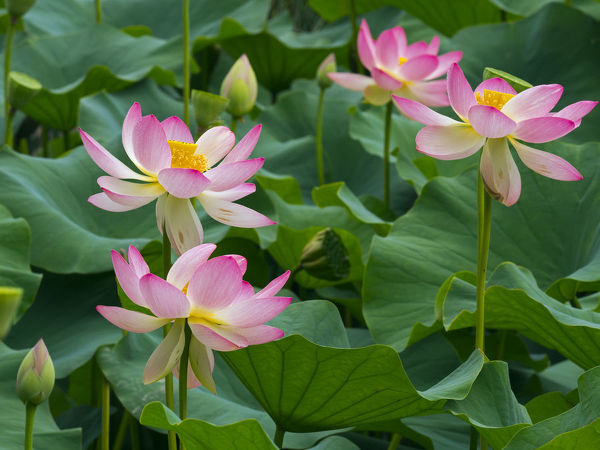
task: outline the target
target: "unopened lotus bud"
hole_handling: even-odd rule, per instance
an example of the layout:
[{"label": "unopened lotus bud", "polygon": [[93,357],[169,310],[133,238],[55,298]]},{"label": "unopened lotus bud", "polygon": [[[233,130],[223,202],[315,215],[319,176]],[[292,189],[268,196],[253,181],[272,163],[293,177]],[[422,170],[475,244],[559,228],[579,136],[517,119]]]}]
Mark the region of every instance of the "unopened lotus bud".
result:
[{"label": "unopened lotus bud", "polygon": [[38,94],[42,90],[42,85],[35,79],[23,73],[17,72],[10,72],[8,79],[8,99],[11,106],[18,109],[24,106]]},{"label": "unopened lotus bud", "polygon": [[333,82],[328,76],[329,73],[336,72],[337,69],[335,55],[332,53],[326,57],[318,67],[316,76],[318,83],[321,88],[325,89],[331,86]]},{"label": "unopened lotus bud", "polygon": [[492,68],[486,67],[483,73],[483,79],[486,80],[493,78],[502,78],[507,82],[514,88],[517,93],[523,91],[532,87],[532,84],[522,79],[501,70]]},{"label": "unopened lotus bud", "polygon": [[23,289],[16,287],[10,287],[0,286],[0,340],[5,337],[10,329],[23,295]]},{"label": "unopened lotus bud", "polygon": [[36,0],[5,0],[6,8],[9,14],[13,17],[20,17],[24,15],[34,4]]},{"label": "unopened lotus bud", "polygon": [[17,376],[17,393],[20,399],[25,403],[30,403],[34,405],[38,405],[46,400],[50,394],[53,388],[55,380],[55,375],[53,363],[42,338],[37,343],[27,354],[20,365]]},{"label": "unopened lotus bud", "polygon": [[331,228],[326,228],[315,235],[306,245],[303,250],[300,263],[300,268],[306,270],[307,273],[317,278],[333,281],[338,281],[347,278],[350,273],[350,268],[349,253],[340,236]]},{"label": "unopened lotus bud", "polygon": [[229,99],[225,97],[207,92],[193,89],[192,92],[192,103],[193,105],[195,118],[198,126],[199,127],[205,130],[220,123],[220,116],[226,108],[229,103]]},{"label": "unopened lotus bud", "polygon": [[221,88],[221,96],[225,97],[229,99],[229,104],[226,110],[234,117],[241,117],[251,111],[254,106],[256,101],[258,88],[256,76],[245,53],[236,61],[224,79]]}]

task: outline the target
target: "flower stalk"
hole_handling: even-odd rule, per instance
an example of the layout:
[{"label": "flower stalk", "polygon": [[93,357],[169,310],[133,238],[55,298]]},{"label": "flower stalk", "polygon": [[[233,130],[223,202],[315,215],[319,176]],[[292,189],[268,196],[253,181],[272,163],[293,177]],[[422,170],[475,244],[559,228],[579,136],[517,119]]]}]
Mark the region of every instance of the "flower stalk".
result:
[{"label": "flower stalk", "polygon": [[37,405],[27,401],[26,406],[26,414],[25,433],[24,450],[33,450],[33,437],[34,419],[36,411]]},{"label": "flower stalk", "polygon": [[104,375],[102,378],[102,389],[101,393],[102,413],[102,423],[101,446],[101,450],[109,450],[110,440],[110,385]]},{"label": "flower stalk", "polygon": [[277,424],[274,438],[274,442],[280,450],[283,448],[283,439],[284,441],[285,430],[278,425]]},{"label": "flower stalk", "polygon": [[187,387],[188,369],[190,345],[192,333],[186,319],[185,330],[185,342],[182,355],[180,359],[179,374],[179,415],[181,420],[187,418]]},{"label": "flower stalk", "polygon": [[184,75],[183,73],[184,81],[183,91],[184,109],[184,121],[186,125],[190,126],[189,117],[190,85],[190,62],[189,39],[190,32],[189,15],[189,0],[182,0],[183,10],[183,66]]},{"label": "flower stalk", "polygon": [[5,126],[4,143],[10,146],[13,146],[12,129],[12,120],[11,109],[8,97],[8,77],[10,72],[10,68],[12,48],[12,43],[15,29],[15,25],[18,18],[11,16],[9,18],[6,34],[4,66],[4,102]]},{"label": "flower stalk", "polygon": [[390,176],[389,172],[390,146],[391,120],[393,107],[391,102],[388,102],[386,106],[385,118],[384,139],[384,166],[383,170],[384,172],[383,176],[384,186],[384,203],[387,209],[390,207]]},{"label": "flower stalk", "polygon": [[323,159],[323,145],[322,138],[323,116],[323,109],[325,89],[324,87],[320,87],[320,91],[319,95],[317,115],[316,142],[316,149],[317,167],[318,173],[319,185],[325,184],[324,172]]},{"label": "flower stalk", "polygon": [[478,218],[478,246],[477,269],[476,294],[476,346],[484,355],[485,343],[485,320],[484,316],[485,298],[485,288],[487,264],[489,252],[490,235],[491,227],[491,198],[484,186],[481,174],[479,174],[477,192]]},{"label": "flower stalk", "polygon": [[101,0],[95,0],[95,4],[96,22],[97,24],[101,24],[102,22],[102,15]]}]

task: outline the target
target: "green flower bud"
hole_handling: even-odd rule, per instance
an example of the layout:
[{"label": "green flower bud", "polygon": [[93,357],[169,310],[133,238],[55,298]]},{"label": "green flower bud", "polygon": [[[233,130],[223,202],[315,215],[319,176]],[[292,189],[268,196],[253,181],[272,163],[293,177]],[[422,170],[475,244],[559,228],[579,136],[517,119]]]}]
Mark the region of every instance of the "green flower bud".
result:
[{"label": "green flower bud", "polygon": [[203,129],[207,129],[218,124],[222,113],[226,108],[229,103],[229,99],[218,95],[207,92],[193,89],[192,92],[192,103],[193,105],[195,118],[198,126]]},{"label": "green flower bud", "polygon": [[330,87],[333,82],[328,76],[329,73],[336,72],[337,69],[335,55],[332,53],[325,58],[319,66],[317,70],[316,76],[319,86],[324,89]]},{"label": "green flower bud", "polygon": [[503,79],[511,85],[518,93],[523,91],[532,87],[532,84],[524,80],[506,72],[497,69],[486,67],[483,73],[483,79],[486,80],[497,77]]},{"label": "green flower bud", "polygon": [[2,286],[0,289],[0,340],[6,336],[11,327],[14,318],[16,314],[23,295],[23,289],[16,287],[6,287]]},{"label": "green flower bud", "polygon": [[24,106],[38,94],[42,90],[42,85],[35,79],[23,73],[11,71],[8,78],[8,99],[11,106],[18,109]]},{"label": "green flower bud", "polygon": [[18,370],[16,388],[18,396],[25,404],[30,403],[34,405],[39,405],[47,399],[53,389],[55,378],[54,366],[43,340],[41,338],[37,343],[27,354],[23,360]]},{"label": "green flower bud", "polygon": [[221,96],[229,99],[229,104],[226,110],[234,117],[241,117],[251,111],[255,104],[257,96],[258,87],[255,73],[252,68],[246,55],[244,54],[236,61],[224,79],[221,88]]},{"label": "green flower bud", "polygon": [[19,17],[24,15],[34,4],[36,0],[5,0],[6,9],[12,17]]},{"label": "green flower bud", "polygon": [[306,245],[303,250],[300,263],[300,268],[305,270],[308,274],[317,278],[333,281],[337,281],[342,280],[348,277],[350,273],[350,266],[349,253],[338,234],[331,228],[327,228],[317,233]]}]

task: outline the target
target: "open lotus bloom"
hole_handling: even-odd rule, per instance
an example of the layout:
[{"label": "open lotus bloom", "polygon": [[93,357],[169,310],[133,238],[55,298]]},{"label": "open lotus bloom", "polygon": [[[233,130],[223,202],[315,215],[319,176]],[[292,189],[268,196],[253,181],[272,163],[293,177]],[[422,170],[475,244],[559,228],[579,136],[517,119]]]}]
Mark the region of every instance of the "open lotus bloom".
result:
[{"label": "open lotus bloom", "polygon": [[357,41],[359,56],[362,63],[370,72],[371,77],[349,73],[330,73],[329,77],[339,85],[350,90],[362,92],[367,102],[377,105],[382,105],[390,101],[392,94],[403,97],[413,99],[430,106],[447,106],[446,80],[434,80],[445,75],[451,64],[462,59],[462,51],[454,51],[438,56],[440,41],[436,35],[429,44],[421,40],[407,46],[407,39],[403,28],[399,26],[383,31],[376,41],[372,38],[367,22],[363,19]]},{"label": "open lotus bloom", "polygon": [[235,135],[226,127],[220,126],[207,130],[195,143],[187,125],[177,117],[173,116],[159,122],[154,115],[142,116],[140,105],[134,102],[124,121],[122,131],[122,142],[128,157],[141,173],[135,172],[116,158],[88,134],[80,129],[82,141],[88,153],[97,165],[110,176],[100,176],[97,181],[103,192],[91,196],[89,200],[93,205],[109,211],[120,212],[132,210],[158,199],[156,207],[157,224],[161,233],[165,227],[172,246],[179,254],[201,243],[203,239],[203,230],[198,217],[189,199],[196,197],[211,218],[228,225],[247,228],[252,228],[275,224],[270,219],[251,209],[233,202],[254,192],[255,184],[244,183],[262,167],[265,158],[248,159],[260,135],[261,126],[257,125],[235,146]]},{"label": "open lotus bloom", "polygon": [[170,332],[152,354],[146,366],[143,377],[146,384],[159,380],[172,371],[177,377],[179,360],[185,345],[184,330],[186,319],[192,331],[189,356],[188,387],[203,385],[215,393],[215,386],[211,376],[214,365],[212,350],[229,351],[267,342],[283,337],[283,330],[263,324],[276,316],[288,306],[292,299],[275,295],[285,284],[290,274],[289,270],[272,281],[263,289],[256,293],[250,284],[242,280],[246,267],[246,259],[238,255],[227,255],[208,259],[216,247],[214,244],[203,244],[188,250],[179,257],[170,270],[166,280],[150,273],[148,266],[136,248],[130,245],[127,263],[117,251],[112,252],[113,264],[117,278],[124,291],[134,303],[148,309],[153,315],[111,306],[97,306],[98,312],[115,325],[130,332],[142,333],[154,330],[168,323],[173,322]]},{"label": "open lotus bloom", "polygon": [[480,164],[481,175],[487,191],[499,201],[507,206],[514,204],[520,196],[521,186],[520,174],[509,150],[508,142],[510,142],[525,165],[539,174],[554,179],[568,181],[579,180],[583,177],[571,164],[556,155],[529,147],[521,142],[544,143],[560,138],[579,126],[581,119],[595,107],[596,101],[581,101],[570,105],[557,112],[550,112],[562,96],[563,87],[556,84],[535,86],[518,93],[502,78],[492,78],[483,82],[473,91],[459,66],[453,63],[448,73],[448,93],[451,106],[461,120],[458,121],[440,114],[417,102],[403,98],[394,97],[397,106],[405,115],[428,126],[419,131],[416,138],[417,150],[438,159],[448,160],[465,158],[475,153],[483,146]]}]

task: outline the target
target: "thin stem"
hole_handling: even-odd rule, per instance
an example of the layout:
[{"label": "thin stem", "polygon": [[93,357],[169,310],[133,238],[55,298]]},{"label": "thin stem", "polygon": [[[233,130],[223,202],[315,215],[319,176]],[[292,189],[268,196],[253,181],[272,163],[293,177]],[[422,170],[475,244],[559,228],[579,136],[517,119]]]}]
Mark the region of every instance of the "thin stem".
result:
[{"label": "thin stem", "polygon": [[12,43],[14,34],[16,19],[10,16],[6,33],[5,49],[4,68],[4,116],[6,120],[5,127],[4,143],[7,144],[12,145],[12,135],[11,120],[9,120],[10,105],[8,99],[8,77],[10,72],[10,68],[12,48]]},{"label": "thin stem", "polygon": [[396,433],[394,433],[390,442],[389,447],[388,445],[388,450],[396,450],[401,441],[402,437],[400,434]]},{"label": "thin stem", "polygon": [[42,126],[42,133],[41,137],[42,143],[43,157],[48,158],[49,156],[48,134],[48,131],[47,126],[43,125]]},{"label": "thin stem", "polygon": [[476,346],[483,354],[485,350],[485,337],[484,300],[487,264],[489,252],[491,221],[491,198],[485,189],[483,183],[480,172],[478,178],[477,198],[478,210],[478,246],[477,269],[476,300]]},{"label": "thin stem", "polygon": [[191,339],[191,330],[186,320],[185,329],[185,342],[183,351],[180,359],[179,374],[179,416],[181,420],[185,419],[187,416],[187,378],[188,372],[189,350]]},{"label": "thin stem", "polygon": [[[139,436],[139,427],[138,422],[134,417],[130,415],[129,424],[130,422],[130,432],[131,446],[131,450],[139,450],[141,449],[140,445]],[[169,442],[170,444],[170,439]]]},{"label": "thin stem", "polygon": [[63,145],[64,152],[67,152],[70,148],[70,140],[69,131],[67,130],[68,131],[63,131],[63,141],[64,147]]},{"label": "thin stem", "polygon": [[190,61],[189,38],[190,33],[189,16],[189,0],[182,0],[183,10],[183,49],[184,55],[183,62],[184,68],[183,72],[184,80],[183,92],[184,102],[184,121],[189,128],[189,112],[190,90]]},{"label": "thin stem", "polygon": [[6,117],[6,125],[5,144],[11,146],[9,147],[14,148],[14,142],[12,130],[12,124],[14,116],[15,116],[16,110],[12,108],[9,108],[9,111],[7,116]]},{"label": "thin stem", "polygon": [[319,185],[323,185],[325,182],[324,176],[323,159],[323,145],[322,138],[323,116],[323,111],[324,97],[325,89],[321,87],[319,96],[318,105],[317,117],[316,140],[316,153]]},{"label": "thin stem", "polygon": [[235,133],[238,120],[238,118],[233,116],[232,117],[231,121],[230,130],[234,133]]},{"label": "thin stem", "polygon": [[364,74],[364,69],[361,63],[358,53],[357,44],[358,28],[356,22],[356,11],[355,0],[349,0],[350,18],[352,29],[352,37],[351,44],[350,48],[352,53],[352,57],[350,59],[355,61],[357,70],[360,74]]},{"label": "thin stem", "polygon": [[27,401],[26,406],[26,418],[25,431],[24,450],[32,450],[33,446],[33,439],[34,419],[37,406]]},{"label": "thin stem", "polygon": [[124,410],[114,442],[112,449],[115,450],[121,450],[123,446],[127,430],[127,426],[129,422],[129,417],[128,411]]},{"label": "thin stem", "polygon": [[278,425],[277,425],[274,438],[274,442],[280,450],[281,449],[283,448],[283,443],[285,432],[285,430]]},{"label": "thin stem", "polygon": [[109,450],[110,438],[110,428],[109,430],[110,422],[110,385],[104,375],[102,378],[101,404],[102,402],[102,423],[101,446],[101,450]]},{"label": "thin stem", "polygon": [[572,296],[569,300],[571,306],[576,307],[574,308],[582,309],[582,306],[578,299],[577,295],[577,291],[579,287],[579,283],[577,280],[574,287]]},{"label": "thin stem", "polygon": [[469,450],[477,450],[478,446],[478,442],[479,438],[477,430],[475,427],[471,426],[470,429],[470,439]]},{"label": "thin stem", "polygon": [[95,0],[96,19],[96,23],[100,24],[101,22],[102,24],[102,17],[101,0]]},{"label": "thin stem", "polygon": [[480,450],[486,450],[488,449],[488,445],[486,440],[482,435],[481,437]]},{"label": "thin stem", "polygon": [[390,207],[390,177],[389,170],[390,148],[389,150],[390,142],[391,123],[392,111],[392,103],[391,101],[386,104],[385,120],[384,141],[384,203],[387,209]]}]

